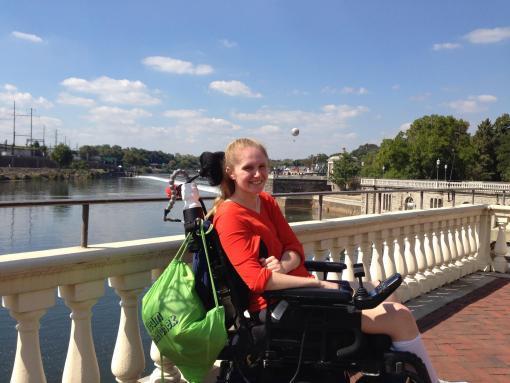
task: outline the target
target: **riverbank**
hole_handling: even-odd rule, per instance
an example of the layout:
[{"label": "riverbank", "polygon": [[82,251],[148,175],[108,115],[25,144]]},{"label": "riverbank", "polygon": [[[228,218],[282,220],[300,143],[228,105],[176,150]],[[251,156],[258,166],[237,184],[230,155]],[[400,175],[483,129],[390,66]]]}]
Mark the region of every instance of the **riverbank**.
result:
[{"label": "riverbank", "polygon": [[123,173],[113,173],[107,170],[101,169],[67,169],[45,168],[18,168],[0,167],[0,181],[19,180],[63,180],[76,178],[81,179],[99,178],[123,175]]}]

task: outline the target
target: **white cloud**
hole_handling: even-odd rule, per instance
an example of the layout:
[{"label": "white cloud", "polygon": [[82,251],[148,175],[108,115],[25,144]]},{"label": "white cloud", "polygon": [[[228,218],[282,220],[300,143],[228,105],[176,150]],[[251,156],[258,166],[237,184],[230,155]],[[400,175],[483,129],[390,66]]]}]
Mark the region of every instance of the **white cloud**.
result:
[{"label": "white cloud", "polygon": [[480,95],[478,96],[474,96],[475,99],[481,102],[486,103],[495,102],[497,101],[497,97],[492,95]]},{"label": "white cloud", "polygon": [[178,109],[174,110],[169,110],[164,112],[163,114],[165,117],[179,119],[183,119],[196,118],[202,115],[203,111],[203,110],[181,109]]},{"label": "white cloud", "polygon": [[273,134],[278,133],[281,131],[280,127],[273,125],[263,125],[257,130],[262,134]]},{"label": "white cloud", "polygon": [[57,102],[61,104],[87,107],[91,107],[95,105],[95,101],[93,99],[76,96],[66,93],[60,93],[58,97]]},{"label": "white cloud", "polygon": [[[211,144],[212,141],[216,142],[219,137],[226,142],[221,145],[225,145],[228,140],[234,137],[235,133],[242,128],[238,125],[220,117],[210,117],[204,115],[205,110],[201,109],[194,110],[190,109],[179,109],[177,110],[169,110],[163,113],[165,116],[176,120],[174,125],[164,128],[168,134],[173,134],[177,141],[183,142],[187,144],[203,141],[206,146]],[[210,140],[210,137],[215,137],[214,140]]]},{"label": "white cloud", "polygon": [[38,123],[43,126],[47,128],[53,128],[62,126],[63,124],[62,120],[61,120],[57,118],[46,116],[40,116],[38,119]]},{"label": "white cloud", "polygon": [[212,66],[203,64],[199,65],[194,65],[193,63],[169,57],[159,56],[151,56],[143,59],[142,63],[148,67],[161,72],[165,72],[177,74],[202,75],[209,75],[214,71]]},{"label": "white cloud", "polygon": [[89,109],[89,114],[85,118],[90,121],[100,124],[111,125],[112,127],[116,127],[124,125],[135,125],[138,119],[145,117],[150,117],[152,114],[140,108],[124,109],[118,107],[102,106]]},{"label": "white cloud", "polygon": [[126,79],[118,80],[106,76],[102,76],[91,81],[74,77],[68,78],[62,81],[61,85],[72,91],[90,94],[97,95],[100,101],[106,102],[112,104],[148,105],[153,105],[161,103],[159,99],[151,96],[148,92],[146,85],[140,81],[131,81]]},{"label": "white cloud", "polygon": [[53,104],[44,97],[33,97],[30,93],[26,92],[20,92],[17,87],[11,84],[5,84],[4,86],[5,92],[0,92],[0,103],[7,105],[13,105],[13,102],[16,101],[16,107],[26,107],[43,108],[47,109],[53,107]]},{"label": "white cloud", "polygon": [[239,96],[255,98],[260,98],[263,96],[259,93],[253,92],[247,85],[241,82],[236,80],[230,81],[214,81],[209,84],[209,89],[211,89],[230,96]]},{"label": "white cloud", "polygon": [[233,48],[238,46],[237,42],[228,40],[229,39],[223,39],[219,40],[223,47],[224,46],[226,48]]},{"label": "white cloud", "polygon": [[17,31],[13,31],[12,33],[11,31],[11,35],[16,38],[34,43],[42,43],[43,41],[44,40],[40,37],[34,34],[31,34]]},{"label": "white cloud", "polygon": [[408,122],[401,124],[399,129],[401,130],[399,131],[407,131],[411,126],[411,122]]},{"label": "white cloud", "polygon": [[460,100],[455,100],[445,104],[452,109],[460,113],[476,113],[485,111],[488,109],[487,104],[489,103],[493,103],[497,101],[497,97],[492,95],[480,95],[476,96],[469,96],[468,99]]},{"label": "white cloud", "polygon": [[366,88],[362,87],[358,88],[348,87],[343,87],[341,91],[341,93],[346,94],[352,94],[363,95],[368,93],[368,91]]},{"label": "white cloud", "polygon": [[400,89],[400,84],[396,84],[394,85],[393,85],[391,89],[395,91],[401,90]]},{"label": "white cloud", "polygon": [[446,50],[450,50],[457,49],[461,47],[461,44],[456,43],[452,43],[446,42],[448,43],[437,43],[433,45],[433,50],[435,51]]},{"label": "white cloud", "polygon": [[510,27],[501,27],[503,28],[481,29],[477,29],[470,32],[463,37],[471,43],[476,44],[483,44],[496,43],[502,41],[506,39],[510,39]]},{"label": "white cloud", "polygon": [[297,127],[305,134],[321,133],[321,135],[327,138],[329,134],[338,130],[346,128],[348,120],[359,116],[369,111],[368,107],[362,106],[336,105],[329,104],[322,107],[320,111],[314,112],[310,112],[299,110],[279,110],[261,109],[254,113],[236,113],[233,115],[237,120],[247,122],[256,122],[279,127],[282,132]]}]

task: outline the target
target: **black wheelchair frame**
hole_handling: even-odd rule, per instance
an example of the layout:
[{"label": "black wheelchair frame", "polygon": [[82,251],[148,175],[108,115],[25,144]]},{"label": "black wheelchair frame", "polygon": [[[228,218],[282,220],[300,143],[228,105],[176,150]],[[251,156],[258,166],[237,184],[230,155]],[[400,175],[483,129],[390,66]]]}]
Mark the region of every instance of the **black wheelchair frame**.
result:
[{"label": "black wheelchair frame", "polygon": [[[265,292],[264,297],[270,302],[269,307],[262,316],[246,316],[249,290],[230,263],[221,246],[217,233],[212,229],[206,238],[213,276],[221,303],[225,308],[229,342],[217,358],[222,361],[216,383],[271,383],[294,382],[310,383],[349,382],[400,382],[431,383],[426,368],[420,358],[411,353],[392,351],[390,337],[383,334],[373,335],[361,333],[361,307],[367,307],[365,298],[377,298],[377,305],[381,300],[376,289],[368,293],[361,288],[353,296],[352,291],[344,286],[337,290],[298,288]],[[346,267],[344,263],[306,261],[305,265],[309,271],[322,272],[324,280],[330,272],[341,273]],[[204,256],[198,236],[192,248],[196,256]],[[275,309],[280,302],[285,302],[286,310]],[[359,281],[365,273],[358,271]]]}]

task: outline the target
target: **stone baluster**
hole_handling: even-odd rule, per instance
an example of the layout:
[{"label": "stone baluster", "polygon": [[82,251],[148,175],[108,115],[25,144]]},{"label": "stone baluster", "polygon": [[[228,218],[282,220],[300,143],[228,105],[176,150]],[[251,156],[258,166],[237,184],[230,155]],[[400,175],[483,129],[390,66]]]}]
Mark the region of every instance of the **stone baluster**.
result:
[{"label": "stone baluster", "polygon": [[508,222],[507,217],[496,217],[496,223],[498,227],[498,231],[496,243],[494,249],[495,257],[493,263],[494,270],[497,272],[504,273],[508,272],[508,264],[505,257],[508,251],[508,247],[506,241],[506,227]]},{"label": "stone baluster", "polygon": [[356,254],[358,247],[355,243],[355,238],[352,234],[345,239],[345,257],[344,262],[348,268],[343,272],[344,280],[351,282],[355,280],[353,269],[353,264],[357,263],[356,258],[357,254]]},{"label": "stone baluster", "polygon": [[431,225],[431,232],[430,230],[432,241],[432,246],[434,258],[434,265],[433,271],[438,277],[439,282],[440,280],[440,285],[444,285],[447,281],[448,277],[446,273],[446,267],[444,263],[442,251],[440,244],[440,239],[439,222],[435,220]]},{"label": "stone baluster", "polygon": [[464,257],[462,261],[465,266],[465,271],[467,275],[473,272],[474,267],[471,256],[471,250],[468,235],[468,230],[469,220],[467,216],[461,219],[462,224],[460,234],[461,234],[461,238],[464,250]]},{"label": "stone baluster", "polygon": [[446,268],[445,272],[447,277],[447,282],[450,283],[460,278],[460,272],[455,266],[452,262],[452,255],[449,243],[448,234],[449,230],[448,225],[448,220],[442,220],[440,223],[440,228],[441,233],[440,242],[440,246],[442,250],[443,257],[443,261]]},{"label": "stone baluster", "polygon": [[89,383],[100,382],[100,374],[92,334],[92,328],[91,323],[92,313],[91,308],[104,293],[104,281],[100,280],[72,285],[59,286],[59,296],[64,299],[65,304],[71,309],[70,317],[72,321],[70,338],[66,360],[64,368],[62,382],[65,383]]},{"label": "stone baluster", "polygon": [[424,244],[425,240],[424,232],[422,223],[415,225],[415,251],[418,269],[419,275],[419,281],[421,281],[421,288],[423,293],[431,291],[434,285],[434,275],[427,271],[427,259],[425,253],[425,248]]},{"label": "stone baluster", "polygon": [[[167,358],[162,356],[159,350],[156,345],[152,342],[151,344],[150,353],[151,358],[154,362],[156,368],[153,371],[149,378],[149,383],[161,383],[165,382],[172,383],[181,383],[181,373],[173,363]],[[163,378],[162,380],[161,373],[161,369],[163,369]]]},{"label": "stone baluster", "polygon": [[383,242],[381,234],[381,231],[377,230],[377,231],[368,233],[369,240],[372,242],[372,257],[370,266],[370,270],[371,276],[373,281],[381,281],[385,279],[385,276],[383,264],[382,254],[384,250],[383,247]]},{"label": "stone baluster", "polygon": [[358,259],[357,263],[363,263],[365,274],[363,281],[372,281],[371,269],[372,251],[372,244],[369,239],[368,233],[364,233],[359,236],[359,240]]},{"label": "stone baluster", "polygon": [[465,254],[465,250],[463,245],[462,236],[462,218],[456,219],[455,232],[455,240],[457,247],[457,255],[456,264],[459,265],[461,272],[461,277],[467,275],[467,270],[466,265],[464,260]]},{"label": "stone baluster", "polygon": [[469,253],[467,257],[469,263],[470,269],[469,268],[470,274],[478,270],[478,263],[476,257],[477,250],[474,237],[474,232],[473,227],[475,220],[475,216],[471,216],[466,218],[465,234],[467,246],[469,249]]},{"label": "stone baluster", "polygon": [[[313,260],[323,262],[327,261],[330,255],[331,249],[332,240],[330,239],[326,239],[328,240],[324,240],[314,241],[313,246],[313,254],[314,252]],[[322,280],[323,277],[323,273],[318,273],[314,272],[312,273]]]},{"label": "stone baluster", "polygon": [[400,234],[404,236],[404,255],[405,263],[407,270],[407,274],[405,278],[407,284],[409,288],[410,294],[410,299],[414,298],[421,294],[421,288],[420,284],[417,264],[415,256],[415,237],[412,226],[409,225],[400,230]]},{"label": "stone baluster", "polygon": [[477,215],[472,226],[472,235],[475,245],[474,245],[476,250],[475,254],[476,262],[476,266],[477,270],[484,270],[487,265],[486,260],[482,259],[482,254],[480,242],[480,235],[482,216]]},{"label": "stone baluster", "polygon": [[[181,374],[177,367],[167,358],[162,359],[159,350],[153,341],[151,342],[150,355],[155,367],[153,371],[149,377],[149,383],[163,383],[161,377],[163,368],[163,376],[164,382],[177,383],[181,382]],[[164,269],[153,269],[151,272],[151,278],[154,282],[163,273]]]},{"label": "stone baluster", "polygon": [[396,246],[395,242],[397,239],[392,230],[388,229],[384,229],[382,231],[382,235],[383,243],[382,241],[383,248],[382,259],[384,270],[385,278],[390,276],[397,272],[395,254],[395,250]]},{"label": "stone baluster", "polygon": [[452,267],[457,270],[457,279],[461,278],[461,268],[462,264],[458,262],[458,256],[457,243],[455,239],[456,232],[455,229],[456,221],[454,218],[449,220],[448,235],[448,243],[450,251],[451,257],[451,261]]},{"label": "stone baluster", "polygon": [[55,289],[48,289],[37,291],[17,294],[2,297],[2,305],[9,310],[9,313],[17,322],[16,328],[18,332],[17,340],[16,353],[11,378],[11,383],[46,383],[46,379],[43,367],[40,348],[39,333],[40,319],[50,307],[55,306]]},{"label": "stone baluster", "polygon": [[[389,249],[389,255],[393,254],[392,258],[394,262],[386,268],[387,276],[389,276],[397,272],[402,275],[403,281],[401,285],[396,292],[400,300],[404,302],[410,299],[411,295],[410,289],[407,283],[407,273],[408,275],[406,264],[404,258],[404,239],[400,228],[394,228],[391,232],[391,239]],[[384,256],[383,254],[383,259],[387,259]],[[384,262],[386,267],[387,262]]]},{"label": "stone baluster", "polygon": [[491,255],[490,242],[492,226],[492,221],[491,223],[492,216],[488,209],[484,209],[479,217],[477,232],[478,253],[477,256],[480,267],[483,271],[490,271],[493,265]]},{"label": "stone baluster", "polygon": [[109,278],[109,285],[114,288],[120,299],[121,310],[119,327],[111,365],[112,372],[118,383],[135,383],[140,378],[145,366],[144,353],[139,329],[138,310],[138,298],[145,286],[150,285],[151,273],[149,271],[133,274],[122,275]]},{"label": "stone baluster", "polygon": [[[342,238],[338,238],[330,241],[331,247],[329,257],[331,262],[341,262],[341,255],[343,248],[344,248],[343,243],[344,242]],[[332,273],[328,273],[327,279],[330,280],[340,280],[344,279],[342,277],[343,273],[333,272]]]},{"label": "stone baluster", "polygon": [[435,289],[441,285],[441,281],[437,278],[440,276],[434,270],[435,265],[435,261],[433,252],[431,234],[430,223],[425,223],[421,225],[422,229],[423,243],[423,249],[425,256],[426,263],[427,267],[424,274],[430,282],[431,290]]}]

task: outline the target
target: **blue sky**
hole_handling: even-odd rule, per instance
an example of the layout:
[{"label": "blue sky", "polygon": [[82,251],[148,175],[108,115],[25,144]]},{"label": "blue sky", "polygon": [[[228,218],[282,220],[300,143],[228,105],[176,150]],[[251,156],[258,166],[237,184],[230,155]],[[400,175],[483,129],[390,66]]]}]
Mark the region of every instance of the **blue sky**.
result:
[{"label": "blue sky", "polygon": [[[244,1],[7,1],[3,0],[0,15],[0,140],[12,143],[12,103],[15,98],[18,113],[25,114],[34,108],[33,135],[37,138],[44,136],[52,145],[58,131],[58,141],[65,141],[72,146],[103,143],[171,152],[198,154],[205,150],[221,150],[233,138],[247,136],[257,138],[267,145],[272,158],[303,158],[316,153],[332,154],[344,147],[349,151],[366,142],[379,144],[383,138],[390,138],[420,116],[432,114],[452,115],[470,121],[472,133],[481,120],[510,112],[510,1],[440,0],[418,1],[280,1],[276,0]],[[18,134],[29,134],[29,118],[17,117]],[[294,139],[290,133],[292,128],[300,128],[300,135]],[[17,143],[25,143],[26,137],[17,137]]]}]

